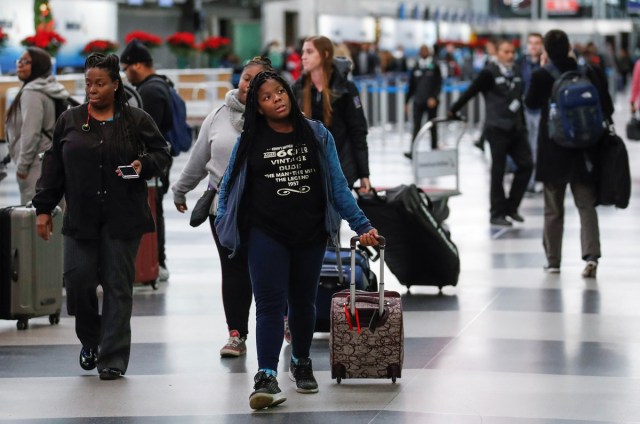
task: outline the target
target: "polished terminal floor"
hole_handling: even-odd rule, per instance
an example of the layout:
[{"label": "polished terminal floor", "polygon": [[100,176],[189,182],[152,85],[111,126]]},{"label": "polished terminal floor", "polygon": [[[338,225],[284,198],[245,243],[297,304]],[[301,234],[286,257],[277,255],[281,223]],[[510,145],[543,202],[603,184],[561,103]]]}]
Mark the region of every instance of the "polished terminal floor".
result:
[{"label": "polished terminal floor", "polygon": [[[402,377],[394,385],[388,380],[344,380],[339,386],[329,375],[328,334],[316,334],[311,352],[320,389],[317,395],[298,394],[287,375],[289,346],[283,346],[279,383],[288,400],[278,407],[254,413],[249,407],[248,400],[257,366],[254,333],[250,333],[247,356],[236,359],[221,359],[218,352],[228,337],[221,303],[219,263],[208,227],[190,228],[187,215],[177,213],[170,197],[165,198],[168,262],[171,278],[156,291],[149,287],[135,287],[132,358],[127,376],[117,381],[100,381],[95,371],[85,372],[78,365],[79,345],[74,333],[74,321],[64,311],[59,325],[50,326],[47,317],[31,319],[28,331],[17,331],[15,321],[0,321],[0,423],[189,423],[356,423],[515,424],[640,423],[640,143],[627,142],[631,158],[634,194],[629,209],[599,208],[603,255],[596,280],[582,280],[578,215],[568,194],[562,269],[560,275],[545,275],[542,245],[543,204],[541,196],[525,197],[520,211],[527,221],[504,231],[490,228],[488,221],[488,155],[482,155],[466,136],[460,146],[460,179],[462,195],[449,200],[451,213],[447,223],[460,252],[462,270],[458,287],[446,287],[440,295],[435,288],[413,286],[410,292],[387,272],[387,288],[401,292],[405,314],[405,359]],[[392,128],[373,128],[370,139],[370,159],[374,186],[390,186],[413,181],[409,163],[402,155],[409,145],[408,131],[402,136]],[[17,186],[12,165],[9,178],[0,183],[0,205],[17,204]],[[619,96],[616,120],[621,133],[629,116],[625,98]],[[177,159],[171,174],[175,180],[187,158],[183,155]],[[187,202],[193,207],[201,189],[191,192]],[[444,140],[452,137],[453,131],[442,130]],[[425,259],[424,267],[436,266]]]}]

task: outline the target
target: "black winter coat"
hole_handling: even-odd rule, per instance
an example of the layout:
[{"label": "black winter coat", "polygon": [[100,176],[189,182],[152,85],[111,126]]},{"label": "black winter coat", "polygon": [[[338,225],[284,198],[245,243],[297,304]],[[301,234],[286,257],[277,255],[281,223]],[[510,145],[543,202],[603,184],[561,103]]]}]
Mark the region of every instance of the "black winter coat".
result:
[{"label": "black winter coat", "polygon": [[[367,141],[368,127],[357,88],[353,82],[347,79],[348,68],[337,68],[334,60],[334,69],[330,82],[332,97],[332,124],[328,128],[334,138],[343,172],[350,188],[359,178],[369,178],[368,146]],[[309,78],[308,74],[303,74],[292,87],[298,103],[302,108],[303,100],[303,88],[307,78]],[[312,118],[322,121],[322,116],[312,116]]]},{"label": "black winter coat", "polygon": [[[91,130],[87,132],[81,129],[87,120],[87,105],[83,104],[64,112],[57,121],[53,136],[53,145],[45,154],[42,167],[42,174],[37,183],[33,204],[37,214],[50,214],[64,195],[67,205],[63,220],[62,234],[79,239],[99,239],[101,225],[106,225],[111,238],[128,239],[138,237],[147,232],[153,232],[155,228],[148,200],[146,179],[159,175],[171,160],[168,145],[150,116],[141,109],[132,107],[130,111],[133,116],[135,134],[139,143],[144,146],[144,156],[138,157],[143,152],[139,146],[133,146],[122,159],[114,159],[107,148],[114,132],[107,126],[115,123],[103,123],[90,119]],[[139,179],[124,179],[116,175],[117,166],[129,164],[138,158],[143,165]]]},{"label": "black winter coat", "polygon": [[[548,118],[549,102],[554,81],[554,78],[548,70],[541,68],[533,72],[529,89],[525,97],[525,105],[531,109],[541,109],[541,118],[539,126],[538,147],[536,165],[536,179],[544,183],[564,183],[573,181],[588,182],[594,181],[595,176],[592,171],[597,164],[597,146],[589,149],[573,149],[560,146],[548,137]],[[601,69],[596,67],[589,67],[586,74],[596,87],[600,96],[603,113],[606,118],[610,119],[614,111],[613,103],[608,91],[606,77]],[[574,59],[569,58],[565,60],[554,64],[561,73],[578,69],[577,63]]]}]

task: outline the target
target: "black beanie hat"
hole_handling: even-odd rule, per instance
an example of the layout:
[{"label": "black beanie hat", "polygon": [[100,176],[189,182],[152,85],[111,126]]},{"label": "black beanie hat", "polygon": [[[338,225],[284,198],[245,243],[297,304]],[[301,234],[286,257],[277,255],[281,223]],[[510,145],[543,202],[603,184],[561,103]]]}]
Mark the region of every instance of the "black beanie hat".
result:
[{"label": "black beanie hat", "polygon": [[120,58],[120,62],[128,65],[142,62],[149,63],[153,62],[151,55],[148,48],[144,44],[139,41],[134,39],[126,46],[122,53]]},{"label": "black beanie hat", "polygon": [[555,29],[546,33],[544,39],[544,47],[551,62],[556,62],[564,60],[568,57],[570,46],[569,40],[567,35],[564,31]]},{"label": "black beanie hat", "polygon": [[25,82],[29,82],[41,77],[45,77],[51,74],[52,65],[51,58],[47,51],[41,48],[37,47],[28,47],[27,50],[28,53],[31,58],[31,73],[29,77]]}]

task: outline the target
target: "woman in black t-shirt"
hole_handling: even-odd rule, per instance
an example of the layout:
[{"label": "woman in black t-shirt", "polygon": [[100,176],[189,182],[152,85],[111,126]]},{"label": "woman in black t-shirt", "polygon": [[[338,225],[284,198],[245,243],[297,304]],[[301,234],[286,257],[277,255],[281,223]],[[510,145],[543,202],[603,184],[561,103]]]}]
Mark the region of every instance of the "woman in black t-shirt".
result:
[{"label": "woman in black t-shirt", "polygon": [[290,88],[283,78],[273,72],[263,72],[254,77],[247,98],[243,133],[235,147],[221,185],[216,225],[221,244],[235,253],[240,243],[247,243],[249,267],[256,305],[256,335],[259,370],[255,377],[254,390],[250,397],[250,408],[261,409],[279,404],[286,400],[278,386],[277,371],[284,330],[282,323],[285,311],[288,306],[292,343],[290,373],[299,393],[314,393],[318,391],[309,356],[315,323],[315,304],[319,277],[328,235],[337,237],[341,216],[348,221],[351,228],[359,234],[362,245],[377,245],[377,232],[358,207],[342,172],[332,135],[320,122],[305,119],[295,101]]}]

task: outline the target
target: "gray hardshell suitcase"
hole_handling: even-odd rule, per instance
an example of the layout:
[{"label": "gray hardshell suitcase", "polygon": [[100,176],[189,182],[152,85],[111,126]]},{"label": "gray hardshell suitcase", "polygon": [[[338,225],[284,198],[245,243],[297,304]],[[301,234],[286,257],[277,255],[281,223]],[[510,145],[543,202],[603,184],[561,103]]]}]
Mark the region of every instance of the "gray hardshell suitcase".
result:
[{"label": "gray hardshell suitcase", "polygon": [[60,316],[63,286],[63,244],[61,231],[62,221],[62,212],[58,206],[53,214],[53,234],[47,242],[36,234],[36,216],[35,209],[31,207],[19,206],[0,208],[0,319],[18,320],[17,327],[21,330],[26,329],[30,318],[48,315],[50,324],[58,324]]},{"label": "gray hardshell suitcase", "polygon": [[395,384],[396,378],[400,378],[403,365],[404,351],[403,316],[401,298],[398,292],[384,290],[384,252],[386,243],[384,237],[379,237],[380,259],[379,292],[356,291],[354,282],[355,262],[354,255],[358,238],[351,238],[351,271],[352,275],[350,289],[338,292],[333,295],[331,310],[331,326],[329,343],[330,353],[331,376],[339,383],[345,378],[390,378]]}]

